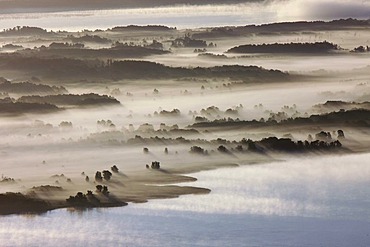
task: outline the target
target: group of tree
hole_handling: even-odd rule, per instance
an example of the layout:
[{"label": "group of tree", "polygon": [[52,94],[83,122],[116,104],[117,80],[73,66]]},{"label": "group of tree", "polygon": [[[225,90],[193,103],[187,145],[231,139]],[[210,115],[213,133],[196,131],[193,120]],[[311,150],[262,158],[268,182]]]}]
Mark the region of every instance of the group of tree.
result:
[{"label": "group of tree", "polygon": [[0,36],[47,36],[55,34],[53,31],[49,32],[45,29],[39,28],[40,27],[21,26],[16,26],[12,28],[5,29],[4,28],[2,32],[0,32]]},{"label": "group of tree", "polygon": [[[269,151],[276,152],[296,152],[317,151],[338,150],[343,146],[339,140],[323,141],[318,140],[312,141],[294,141],[289,138],[285,138],[269,137],[258,141],[254,141],[249,139],[244,139],[237,143],[227,143],[227,145],[220,145],[217,147],[217,151],[224,154],[230,154],[234,152],[240,153],[247,152],[265,152]],[[196,154],[208,155],[208,151],[198,146],[193,146],[190,148],[190,152]]]},{"label": "group of tree", "polygon": [[174,47],[181,47],[192,48],[196,47],[199,48],[208,47],[207,43],[205,40],[195,39],[191,38],[190,34],[186,34],[183,38],[178,38],[174,40],[173,39],[171,46]]},{"label": "group of tree", "polygon": [[[125,79],[169,79],[192,78],[224,78],[241,79],[244,81],[265,82],[289,80],[289,74],[278,70],[268,70],[261,67],[253,66],[231,65],[227,65],[211,67],[172,67],[157,63],[146,61],[135,61],[131,60],[113,61],[108,64],[98,60],[82,60],[70,58],[64,58],[28,56],[9,54],[0,54],[0,66],[4,69],[33,73],[49,78],[60,78],[61,75],[64,78],[92,78],[96,79],[101,78],[116,80]],[[68,71],[67,75],[64,71]]]},{"label": "group of tree", "polygon": [[255,45],[257,44],[250,44],[237,46],[232,48],[227,51],[229,53],[326,53],[340,50],[339,46],[335,44],[325,41],[322,42],[308,43],[287,43],[261,44]]},{"label": "group of tree", "polygon": [[12,51],[13,49],[13,51],[16,50],[23,49],[23,46],[21,45],[10,44],[6,44],[2,46],[2,50]]},{"label": "group of tree", "polygon": [[108,187],[104,185],[105,186],[101,185],[97,185],[96,187],[96,191],[105,195],[108,195],[109,193]]},{"label": "group of tree", "polygon": [[54,42],[49,45],[49,49],[82,49],[86,46],[84,44],[80,43],[66,43]]},{"label": "group of tree", "polygon": [[45,212],[53,208],[49,203],[43,200],[19,193],[8,192],[6,193],[0,194],[0,215],[3,215],[19,213],[38,213]]},{"label": "group of tree", "polygon": [[61,109],[56,106],[51,104],[37,103],[31,103],[13,102],[9,97],[8,99],[0,100],[0,114],[7,115],[17,115],[31,113],[48,113],[60,111]]},{"label": "group of tree", "polygon": [[51,104],[59,106],[71,105],[76,106],[102,105],[115,104],[120,104],[120,102],[115,98],[111,96],[106,95],[102,95],[91,93],[87,94],[80,94],[82,95],[74,94],[64,94],[54,95],[40,96],[36,95],[30,96],[23,96],[18,99],[18,102],[25,103],[34,103],[47,104]]},{"label": "group of tree", "polygon": [[103,180],[103,179],[107,181],[110,181],[113,174],[111,172],[107,170],[103,170],[102,172],[98,171],[95,174],[95,181],[98,182],[102,182]]},{"label": "group of tree", "polygon": [[127,26],[117,26],[110,29],[108,29],[108,31],[117,32],[140,32],[144,31],[146,32],[150,31],[157,32],[172,32],[178,30],[175,28],[162,25],[149,25],[143,26],[133,25],[129,25]]},{"label": "group of tree", "polygon": [[[101,203],[99,199],[95,196],[91,190],[88,190],[86,194],[79,192],[74,196],[70,196],[66,201],[69,206],[72,206],[78,208],[89,208],[94,207],[101,206]],[[97,192],[104,194],[104,192],[100,191],[99,192],[97,188]],[[106,188],[107,193],[105,194],[108,195],[108,188]]]},{"label": "group of tree", "polygon": [[56,94],[63,94],[68,93],[67,89],[65,87],[61,86],[51,86],[43,84],[37,84],[29,82],[11,82],[4,78],[0,78],[0,92],[16,94],[29,95],[35,95],[39,94],[43,95],[47,94],[51,95]]},{"label": "group of tree", "polygon": [[68,121],[62,121],[59,125],[60,128],[65,128],[69,129],[73,128],[73,126],[72,122]]},{"label": "group of tree", "polygon": [[112,43],[112,40],[102,37],[101,37],[97,35],[90,35],[86,34],[86,35],[78,37],[72,35],[68,35],[67,38],[71,40],[74,43],[92,43],[103,44],[107,44]]},{"label": "group of tree", "polygon": [[2,175],[1,178],[0,183],[15,183],[15,179],[13,178],[7,177]]},{"label": "group of tree", "polygon": [[361,53],[370,52],[370,47],[368,46],[359,46],[350,51],[356,53]]},{"label": "group of tree", "polygon": [[160,169],[160,162],[158,161],[154,161],[152,162],[150,168],[148,164],[147,163],[146,167],[148,170],[149,168],[157,170]]},{"label": "group of tree", "polygon": [[145,47],[153,49],[163,50],[164,49],[164,45],[160,42],[156,40],[153,40],[152,43],[144,45],[144,47]]},{"label": "group of tree", "polygon": [[190,149],[190,153],[200,154],[204,155],[208,155],[208,151],[199,146],[192,146]]},{"label": "group of tree", "polygon": [[97,125],[100,127],[114,129],[116,127],[114,123],[113,124],[112,120],[106,120],[102,119],[104,120],[99,120],[97,121]]},{"label": "group of tree", "polygon": [[329,100],[322,104],[317,104],[313,106],[314,111],[319,112],[320,112],[341,111],[346,110],[346,111],[356,109],[363,109],[370,110],[370,103],[369,101],[359,102],[351,102],[336,100]]},{"label": "group of tree", "polygon": [[275,151],[295,152],[310,151],[323,151],[330,150],[339,149],[343,146],[339,140],[331,141],[324,141],[316,140],[311,142],[307,141],[299,141],[295,142],[289,138],[284,138],[270,137],[261,140],[256,143],[260,148]]},{"label": "group of tree", "polygon": [[315,114],[308,117],[300,117],[292,118],[292,117],[278,121],[272,118],[267,120],[261,119],[261,121],[253,120],[244,120],[229,118],[216,119],[216,120],[204,122],[197,122],[189,126],[189,127],[197,129],[202,128],[216,128],[243,127],[260,127],[283,126],[294,126],[307,125],[336,124],[342,126],[361,126],[366,127],[370,126],[370,110],[364,109],[354,109],[346,111],[344,110],[317,115]]},{"label": "group of tree", "polygon": [[255,25],[251,25],[231,27],[218,27],[207,29],[203,31],[195,33],[191,36],[194,38],[206,39],[212,38],[231,37],[233,38],[241,36],[262,35],[275,35],[291,33],[304,32],[308,30],[315,32],[328,31],[333,30],[338,31],[336,30],[361,29],[368,29],[370,26],[369,20],[360,20],[349,18],[347,19],[342,19],[330,21],[305,21],[272,23],[268,24]]},{"label": "group of tree", "polygon": [[161,110],[158,114],[158,112],[154,112],[154,115],[157,116],[157,115],[165,117],[172,117],[170,116],[174,117],[182,115],[181,114],[180,110],[178,109],[174,109],[170,111],[165,110]]}]

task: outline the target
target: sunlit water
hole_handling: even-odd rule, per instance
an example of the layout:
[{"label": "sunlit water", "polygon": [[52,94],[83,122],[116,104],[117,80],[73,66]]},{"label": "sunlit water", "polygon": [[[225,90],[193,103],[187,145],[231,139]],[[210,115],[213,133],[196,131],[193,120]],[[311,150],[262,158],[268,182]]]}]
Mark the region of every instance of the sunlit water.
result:
[{"label": "sunlit water", "polygon": [[370,153],[357,155],[312,157],[291,159],[287,161],[228,169],[222,169],[194,174],[200,180],[192,184],[213,189],[211,194],[202,196],[184,196],[177,199],[165,200],[157,200],[144,204],[131,205],[127,207],[106,209],[96,209],[83,212],[73,212],[66,210],[56,210],[40,216],[6,216],[0,218],[0,246],[7,246],[367,246],[370,242],[370,196],[369,192],[370,180]]}]

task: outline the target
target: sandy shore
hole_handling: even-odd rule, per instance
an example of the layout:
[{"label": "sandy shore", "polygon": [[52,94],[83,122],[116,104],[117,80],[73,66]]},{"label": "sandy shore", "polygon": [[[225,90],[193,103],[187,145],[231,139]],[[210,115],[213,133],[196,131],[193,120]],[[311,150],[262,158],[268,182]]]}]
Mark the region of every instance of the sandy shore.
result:
[{"label": "sandy shore", "polygon": [[[215,162],[187,165],[179,165],[175,168],[145,169],[138,171],[118,172],[112,172],[112,176],[110,180],[95,181],[94,178],[87,182],[82,174],[79,179],[74,178],[67,182],[63,181],[69,179],[64,176],[57,177],[59,184],[52,183],[52,179],[56,180],[56,177],[49,178],[49,184],[45,179],[45,184],[41,186],[33,186],[22,191],[18,192],[9,192],[0,194],[0,215],[13,214],[36,213],[43,213],[50,210],[61,208],[76,208],[82,210],[86,208],[126,206],[129,203],[143,203],[149,200],[154,199],[176,198],[182,195],[195,194],[206,194],[211,192],[211,189],[178,185],[182,183],[197,181],[195,177],[184,175],[202,171],[226,167],[237,167],[239,164],[213,163]],[[107,191],[99,191],[96,185],[107,186]],[[18,181],[17,186],[25,187],[27,185],[21,185],[23,181]],[[251,158],[250,165],[257,161]]]},{"label": "sandy shore", "polygon": [[[42,179],[25,182],[21,181],[9,181],[8,188],[13,188],[12,192],[0,194],[0,215],[15,214],[41,213],[60,208],[71,208],[82,210],[89,208],[126,206],[129,203],[144,203],[152,199],[162,199],[175,198],[182,195],[197,194],[206,194],[211,192],[210,188],[203,188],[186,186],[186,182],[193,182],[197,180],[192,174],[203,171],[229,167],[237,167],[240,165],[252,165],[272,162],[286,158],[288,154],[284,153],[259,154],[251,153],[237,163],[228,163],[223,161],[217,162],[210,160],[206,162],[194,163],[175,164],[164,166],[159,169],[146,168],[129,170],[124,172],[119,171],[113,172],[110,179],[97,180],[89,174],[89,181],[86,181],[86,174],[75,174],[76,176],[69,178],[63,175],[57,175]],[[17,188],[24,188],[21,190],[15,188]],[[334,155],[341,155],[337,153]]]}]

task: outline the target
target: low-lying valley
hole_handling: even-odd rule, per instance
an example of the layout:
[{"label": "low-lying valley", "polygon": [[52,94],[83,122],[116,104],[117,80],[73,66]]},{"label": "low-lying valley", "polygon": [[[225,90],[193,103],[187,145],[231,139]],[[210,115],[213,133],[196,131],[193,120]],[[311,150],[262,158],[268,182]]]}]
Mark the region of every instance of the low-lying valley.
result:
[{"label": "low-lying valley", "polygon": [[38,27],[18,26],[0,31],[0,215],[41,213],[60,208],[75,208],[81,210],[92,208],[125,206],[131,203],[144,203],[153,199],[175,198],[183,195],[211,193],[212,189],[190,186],[185,183],[196,181],[194,173],[221,168],[264,164],[283,160],[287,157],[335,156],[352,153],[368,153],[370,145],[370,53],[369,44],[370,20],[342,19],[326,22],[293,22],[256,25],[183,29],[157,25],[139,26],[135,25],[74,32],[57,30],[46,30]]}]

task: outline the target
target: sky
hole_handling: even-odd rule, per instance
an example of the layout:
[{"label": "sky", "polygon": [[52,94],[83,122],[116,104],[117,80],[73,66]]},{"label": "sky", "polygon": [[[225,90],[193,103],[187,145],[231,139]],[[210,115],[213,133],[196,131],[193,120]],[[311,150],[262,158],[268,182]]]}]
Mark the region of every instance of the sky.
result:
[{"label": "sky", "polygon": [[331,20],[345,18],[370,19],[370,0],[229,0],[225,1],[215,0],[141,0],[62,0],[0,0],[0,28],[7,28],[21,25],[39,26],[49,29],[57,29],[76,30],[80,28],[109,28],[113,26],[134,24],[139,25],[156,24],[174,26],[181,28],[191,28],[196,27],[258,24],[275,22],[294,21]]},{"label": "sky", "polygon": [[231,5],[242,4],[256,6],[263,8],[275,8],[277,12],[281,12],[281,8],[284,8],[284,14],[290,13],[291,16],[311,17],[320,18],[335,18],[339,16],[369,18],[370,16],[370,0],[103,0],[49,0],[0,0],[0,13],[4,14],[35,11],[40,12],[70,10],[70,11],[83,10],[109,9],[130,8],[153,8],[166,6],[195,5],[207,6],[212,5]]},{"label": "sky", "polygon": [[19,12],[38,11],[73,10],[88,10],[120,8],[148,8],[168,6],[179,5],[198,5],[221,4],[225,5],[256,2],[262,2],[265,0],[228,0],[224,1],[218,0],[147,0],[103,0],[105,1],[97,0],[66,0],[62,1],[58,0],[0,0],[0,8],[3,12],[7,11],[9,13]]}]

